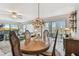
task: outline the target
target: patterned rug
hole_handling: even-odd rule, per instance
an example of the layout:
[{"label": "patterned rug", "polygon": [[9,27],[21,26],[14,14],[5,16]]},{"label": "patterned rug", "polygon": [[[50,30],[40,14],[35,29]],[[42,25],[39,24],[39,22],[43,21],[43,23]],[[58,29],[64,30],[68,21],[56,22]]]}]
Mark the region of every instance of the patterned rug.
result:
[{"label": "patterned rug", "polygon": [[[12,56],[11,48],[10,43],[9,41],[0,41],[0,56]],[[59,39],[58,39],[56,47],[56,50],[60,53],[62,53],[59,55],[64,56],[65,55],[63,45],[63,40]],[[54,41],[54,39],[50,38],[50,41],[51,45],[48,51],[50,51],[51,53],[53,45]],[[23,41],[22,39],[20,44],[22,45],[24,43],[24,39]],[[31,56],[31,55],[23,55],[26,56]],[[32,55],[32,57],[33,56],[35,55]]]}]

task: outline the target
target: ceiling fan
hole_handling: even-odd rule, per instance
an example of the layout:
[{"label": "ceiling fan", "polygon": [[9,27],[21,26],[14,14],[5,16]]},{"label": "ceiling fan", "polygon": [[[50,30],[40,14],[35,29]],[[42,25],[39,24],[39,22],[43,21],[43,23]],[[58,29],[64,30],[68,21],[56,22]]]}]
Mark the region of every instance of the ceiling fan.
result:
[{"label": "ceiling fan", "polygon": [[23,14],[15,10],[0,10],[0,15],[5,15],[11,18],[16,19],[22,19],[23,18]]},{"label": "ceiling fan", "polygon": [[7,11],[9,14],[11,18],[18,19],[22,19],[22,16],[24,16],[20,13],[14,10],[15,11],[11,10],[7,10]]}]

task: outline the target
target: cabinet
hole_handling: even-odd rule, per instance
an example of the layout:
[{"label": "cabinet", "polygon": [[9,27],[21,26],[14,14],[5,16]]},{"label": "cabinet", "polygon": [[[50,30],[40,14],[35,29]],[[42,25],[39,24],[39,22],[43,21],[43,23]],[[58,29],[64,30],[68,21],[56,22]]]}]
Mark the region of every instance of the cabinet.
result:
[{"label": "cabinet", "polygon": [[77,31],[77,11],[76,10],[72,12],[69,17],[69,23],[70,25],[69,26],[72,31],[75,32]]}]

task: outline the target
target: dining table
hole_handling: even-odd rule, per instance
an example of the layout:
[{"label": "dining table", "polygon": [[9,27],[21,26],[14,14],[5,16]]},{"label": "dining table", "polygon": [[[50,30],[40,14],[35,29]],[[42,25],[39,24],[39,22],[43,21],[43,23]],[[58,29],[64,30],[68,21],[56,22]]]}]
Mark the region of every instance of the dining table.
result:
[{"label": "dining table", "polygon": [[21,48],[21,52],[25,54],[33,54],[37,55],[37,56],[43,52],[47,51],[49,49],[49,45],[44,42],[45,41],[37,40],[29,40],[31,41],[26,43],[28,44],[23,44]]}]

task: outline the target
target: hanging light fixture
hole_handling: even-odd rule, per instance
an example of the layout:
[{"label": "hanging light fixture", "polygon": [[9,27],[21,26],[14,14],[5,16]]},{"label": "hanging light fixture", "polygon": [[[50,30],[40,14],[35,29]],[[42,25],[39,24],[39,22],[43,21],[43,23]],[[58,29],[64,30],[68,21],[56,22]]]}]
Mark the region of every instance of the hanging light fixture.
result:
[{"label": "hanging light fixture", "polygon": [[12,11],[11,17],[16,19],[17,18],[15,10],[13,13]]},{"label": "hanging light fixture", "polygon": [[40,11],[39,7],[40,9],[40,4],[38,2],[38,16],[35,20],[34,19],[32,23],[34,27],[34,28],[38,29],[42,27],[44,24],[44,22],[42,18],[40,18],[40,13],[39,9]]}]

